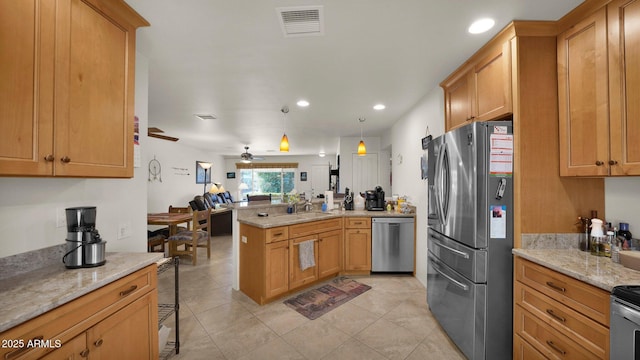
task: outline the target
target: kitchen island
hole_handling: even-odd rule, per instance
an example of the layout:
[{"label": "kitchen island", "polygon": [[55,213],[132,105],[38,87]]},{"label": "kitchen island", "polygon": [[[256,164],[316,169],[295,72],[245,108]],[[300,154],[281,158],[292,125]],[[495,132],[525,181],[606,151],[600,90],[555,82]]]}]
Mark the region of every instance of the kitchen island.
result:
[{"label": "kitchen island", "polygon": [[[3,305],[0,311],[0,337],[5,345],[0,350],[0,355],[9,358],[20,355],[30,358],[38,358],[53,351],[59,356],[105,351],[112,355],[127,351],[129,355],[134,354],[140,358],[157,358],[158,352],[157,339],[157,277],[156,262],[162,258],[162,254],[150,253],[107,253],[105,265],[91,268],[67,269],[62,263],[47,265],[38,269],[3,279],[0,285],[0,301]],[[36,345],[28,346],[30,342]]]},{"label": "kitchen island", "polygon": [[[263,304],[339,274],[369,274],[371,270],[371,217],[415,217],[414,213],[405,214],[389,211],[342,210],[297,212],[290,214],[286,212],[287,204],[266,203],[236,209],[237,229],[234,233],[234,261],[237,267],[237,290],[241,290],[259,304]],[[316,263],[312,267],[303,269],[300,265],[300,248],[303,243],[311,243],[312,249],[310,256],[314,257]],[[415,238],[412,243],[415,249]]]}]

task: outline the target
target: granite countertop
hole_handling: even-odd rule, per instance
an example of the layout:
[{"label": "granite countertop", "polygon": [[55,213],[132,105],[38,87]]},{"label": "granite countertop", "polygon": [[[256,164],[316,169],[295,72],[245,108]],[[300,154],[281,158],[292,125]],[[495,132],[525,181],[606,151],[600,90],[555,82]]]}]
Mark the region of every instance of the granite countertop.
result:
[{"label": "granite countertop", "polygon": [[256,215],[238,218],[238,222],[261,228],[268,228],[291,225],[340,217],[415,217],[415,213],[405,214],[395,212],[358,210],[348,211],[333,210],[325,212],[299,212],[296,214],[277,213],[264,217],[260,217]]},{"label": "granite countertop", "polygon": [[614,286],[623,285],[640,285],[640,271],[633,270],[625,267],[623,265],[612,262],[610,258],[591,255],[589,252],[584,252],[577,249],[512,249],[513,254],[549,268],[558,272],[572,277],[610,292]]},{"label": "granite countertop", "polygon": [[156,253],[106,253],[106,265],[92,268],[68,269],[61,263],[44,267],[27,273],[4,279],[0,283],[0,332],[4,331],[31,319],[134,272],[162,259],[164,254]]}]

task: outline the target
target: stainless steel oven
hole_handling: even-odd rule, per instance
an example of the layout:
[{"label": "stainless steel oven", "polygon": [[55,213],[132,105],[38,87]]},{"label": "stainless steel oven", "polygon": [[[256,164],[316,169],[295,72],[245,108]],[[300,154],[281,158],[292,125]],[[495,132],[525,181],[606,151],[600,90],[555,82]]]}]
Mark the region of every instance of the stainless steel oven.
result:
[{"label": "stainless steel oven", "polygon": [[610,359],[621,360],[629,359],[632,360],[640,360],[640,286],[616,286],[612,291],[610,307]]}]

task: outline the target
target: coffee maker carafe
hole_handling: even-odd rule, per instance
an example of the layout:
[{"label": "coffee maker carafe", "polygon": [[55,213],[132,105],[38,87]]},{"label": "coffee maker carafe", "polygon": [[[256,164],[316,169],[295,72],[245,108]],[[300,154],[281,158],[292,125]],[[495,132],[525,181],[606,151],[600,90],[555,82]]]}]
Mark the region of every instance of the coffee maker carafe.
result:
[{"label": "coffee maker carafe", "polygon": [[67,226],[66,253],[63,257],[63,262],[67,268],[83,268],[100,266],[106,264],[105,255],[105,249],[106,241],[102,240],[97,229],[95,228],[96,218],[96,207],[75,207],[65,209]]}]

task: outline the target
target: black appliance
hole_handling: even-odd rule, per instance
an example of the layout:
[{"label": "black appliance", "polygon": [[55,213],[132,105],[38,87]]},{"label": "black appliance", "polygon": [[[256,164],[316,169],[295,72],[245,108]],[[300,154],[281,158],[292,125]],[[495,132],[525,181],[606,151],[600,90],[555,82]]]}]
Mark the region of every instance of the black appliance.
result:
[{"label": "black appliance", "polygon": [[345,188],[344,208],[346,210],[354,210],[354,194],[353,192],[349,192],[349,188]]},{"label": "black appliance", "polygon": [[381,186],[376,186],[375,190],[367,190],[365,193],[365,209],[371,211],[383,211],[385,204],[385,194]]}]

